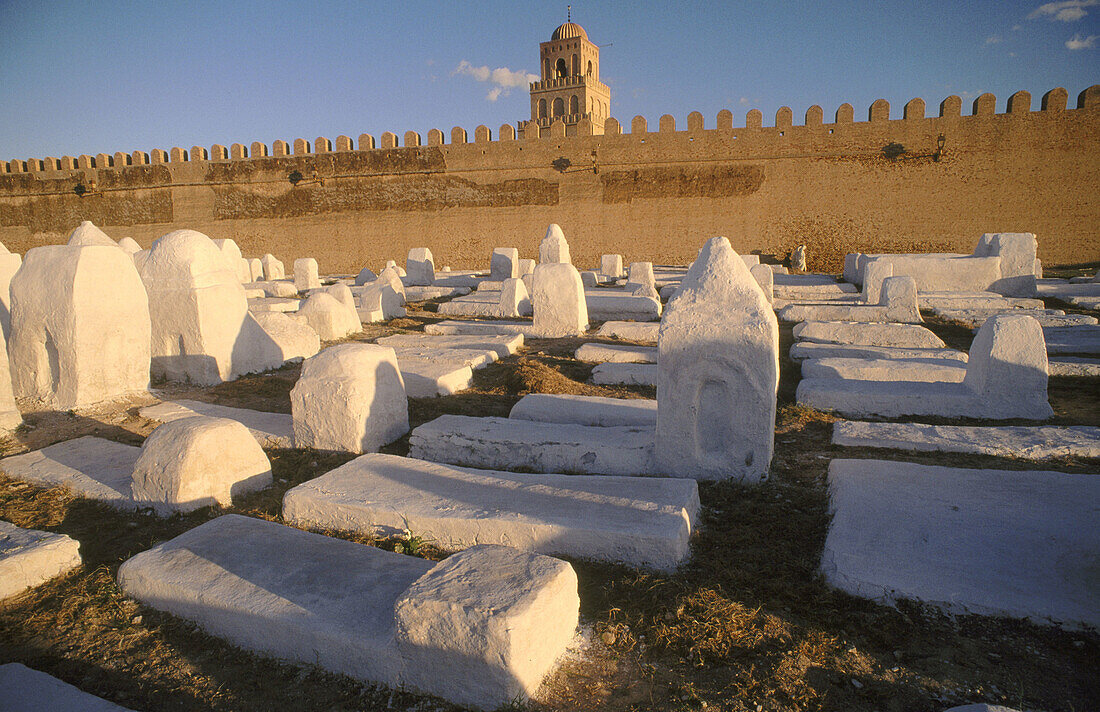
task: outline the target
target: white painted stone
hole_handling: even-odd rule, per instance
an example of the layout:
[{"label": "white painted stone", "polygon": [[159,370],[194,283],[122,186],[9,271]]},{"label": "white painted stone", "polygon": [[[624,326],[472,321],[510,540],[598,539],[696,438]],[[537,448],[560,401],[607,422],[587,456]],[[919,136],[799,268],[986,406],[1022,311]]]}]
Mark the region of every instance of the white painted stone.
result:
[{"label": "white painted stone", "polygon": [[[0,600],[10,598],[80,566],[79,543],[66,535],[21,528],[0,519]],[[0,685],[0,697],[2,697],[2,685]]]},{"label": "white painted stone", "polygon": [[591,375],[591,382],[598,385],[640,385],[657,387],[658,378],[658,369],[657,364],[609,363],[604,363],[594,366]]},{"label": "white painted stone", "polygon": [[509,418],[542,422],[561,423],[606,427],[629,426],[641,426],[656,427],[657,401],[649,399],[628,399],[556,394],[529,394],[522,397],[511,409]]},{"label": "white painted stone", "polygon": [[531,300],[523,280],[518,278],[504,280],[500,293],[500,316],[507,318],[532,315],[532,305]]},{"label": "white painted stone", "polygon": [[539,264],[558,263],[572,264],[569,247],[563,232],[559,225],[553,223],[548,226],[547,231],[539,246]]},{"label": "white painted stone", "polygon": [[581,281],[584,288],[593,288],[597,287],[599,281],[597,272],[593,270],[586,270],[580,272]]},{"label": "white painted stone", "polygon": [[653,266],[651,262],[633,262],[629,265],[626,288],[629,292],[636,288],[642,286],[654,287],[655,285]]},{"label": "white painted stone", "polygon": [[70,234],[67,242],[67,246],[74,247],[101,246],[119,247],[117,243],[99,228],[89,221],[85,220],[75,229]]},{"label": "white painted stone", "polygon": [[1100,376],[1100,359],[1096,359],[1077,357],[1056,357],[1048,359],[1048,372],[1050,376],[1089,377],[1095,377]]},{"label": "white painted stone", "polygon": [[574,355],[577,360],[592,363],[658,363],[658,348],[654,347],[591,343],[585,343],[578,348]]},{"label": "white painted stone", "polygon": [[1100,595],[1095,587],[1093,570],[1100,545],[1100,518],[1096,517],[1096,504],[1100,499],[1100,476],[1038,471],[979,470],[921,465],[892,461],[834,459],[829,466],[830,507],[833,513],[820,567],[828,583],[851,594],[877,600],[916,599],[954,611],[1028,618],[1071,626],[1100,625]]},{"label": "white painted stone", "polygon": [[756,254],[743,254],[739,255],[744,262],[746,266],[750,268],[750,272],[752,267],[760,264],[760,256]]},{"label": "white painted stone", "polygon": [[862,296],[862,300],[866,305],[880,305],[881,298],[882,284],[885,279],[894,276],[892,263],[888,259],[869,260],[864,269],[864,274]]},{"label": "white painted stone", "polygon": [[628,293],[611,290],[591,290],[585,292],[586,305],[590,319],[594,321],[617,320],[629,319],[641,321],[650,320],[655,321],[660,319],[662,311],[662,306],[659,298],[652,296],[635,296]]},{"label": "white painted stone", "polygon": [[249,269],[249,282],[254,283],[262,281],[264,279],[263,272],[263,262],[258,258],[248,258],[247,260]]},{"label": "white painted stone", "polygon": [[[215,239],[212,241],[229,263],[231,267],[236,273],[240,282],[245,283],[252,281],[251,271],[247,261],[243,257],[238,245],[233,239]],[[123,243],[120,241],[120,248]]]},{"label": "white painted stone", "polygon": [[407,399],[404,385],[393,348],[370,344],[350,343],[330,347],[303,362],[300,378],[290,393],[296,446],[326,450],[335,450],[360,453],[377,451],[380,447],[404,435],[409,429]]},{"label": "white painted stone", "polygon": [[524,346],[524,338],[522,334],[434,335],[430,334],[399,334],[383,337],[376,340],[376,344],[397,348],[428,348],[440,350],[458,349],[467,350],[475,349],[490,351],[498,358],[504,358],[519,351]]},{"label": "white painted stone", "polygon": [[1089,355],[1100,354],[1100,326],[1083,325],[1068,327],[1044,327],[1042,331],[1048,353],[1055,354],[1068,354]]},{"label": "white painted stone", "polygon": [[321,341],[330,341],[344,338],[362,330],[357,311],[353,314],[337,297],[326,291],[316,291],[303,301],[297,313],[316,333]]},{"label": "white painted stone", "polygon": [[297,298],[299,293],[292,281],[282,280],[267,281],[249,282],[243,283],[243,287],[248,291],[260,289],[266,297],[273,298]]},{"label": "white painted stone", "polygon": [[518,269],[520,278],[524,280],[526,284],[530,280],[526,279],[533,274],[534,269],[537,264],[536,260],[528,258],[521,258],[519,261],[519,265]]},{"label": "white painted stone", "polygon": [[817,358],[801,361],[801,373],[803,378],[837,378],[849,380],[962,383],[966,374],[966,362],[946,359],[875,359],[853,358]]},{"label": "white painted stone", "polygon": [[806,254],[806,245],[798,245],[793,251],[791,255],[791,269],[798,271],[806,271],[807,267]]},{"label": "white painted stone", "polygon": [[1054,413],[1047,401],[1047,359],[1040,326],[1027,316],[1000,316],[987,320],[971,345],[966,374],[962,383],[930,383],[863,381],[805,378],[798,385],[796,400],[801,404],[851,415],[877,415],[887,417],[907,415],[928,415],[998,419],[1016,418],[1047,419]]},{"label": "white painted stone", "polygon": [[889,360],[902,359],[938,359],[967,362],[967,354],[953,349],[927,349],[835,344],[807,342],[797,342],[790,347],[789,355],[792,360],[834,358],[883,359]]},{"label": "white painted stone", "polygon": [[117,246],[131,256],[136,253],[142,251],[140,244],[136,242],[133,238],[126,236],[119,239]]},{"label": "white painted stone", "polygon": [[321,282],[319,276],[319,268],[316,259],[308,257],[296,259],[293,264],[294,284],[295,289],[300,292],[321,287]]},{"label": "white painted stone", "polygon": [[470,387],[473,382],[473,369],[466,358],[437,355],[431,358],[418,358],[406,356],[398,351],[399,365],[408,398],[424,398],[453,395]]},{"label": "white painted stone", "polygon": [[273,448],[293,448],[293,422],[291,414],[266,412],[223,406],[210,403],[188,400],[164,402],[142,408],[138,413],[144,418],[163,423],[167,423],[200,415],[215,418],[233,420],[245,426],[254,438],[262,447]]},{"label": "white painted stone", "polygon": [[21,414],[15,401],[9,362],[7,356],[8,352],[6,339],[0,331],[0,434],[13,432],[22,422]]},{"label": "white painted stone", "polygon": [[134,501],[152,508],[160,514],[191,511],[211,505],[230,506],[234,495],[241,495],[267,488],[272,482],[271,465],[263,450],[245,426],[235,420],[198,415],[172,421],[158,427],[145,441],[135,465],[131,487]]},{"label": "white painted stone", "polygon": [[269,253],[262,256],[260,260],[263,270],[263,280],[281,280],[285,279],[285,269],[282,262]]},{"label": "white painted stone", "polygon": [[843,277],[844,281],[853,284],[857,284],[861,281],[858,275],[857,269],[860,253],[849,253],[845,255],[843,271]]},{"label": "white painted stone", "polygon": [[533,333],[542,338],[553,338],[578,335],[587,330],[589,317],[584,288],[579,272],[569,262],[547,262],[536,266],[533,277],[533,290],[531,299],[533,314]]},{"label": "white painted stone", "polygon": [[[281,313],[285,314],[297,312],[301,308],[302,299],[293,298],[258,297],[248,298],[248,309],[254,316],[259,314],[270,313]],[[249,290],[245,290],[247,295]]]},{"label": "white painted stone", "polygon": [[432,335],[501,335],[522,334],[527,337],[533,337],[533,322],[496,320],[492,321],[464,320],[445,320],[425,325],[425,333]]},{"label": "white painted stone", "polygon": [[0,328],[6,340],[10,340],[11,330],[11,322],[10,311],[11,307],[10,284],[12,279],[23,263],[20,255],[11,253],[0,243]]},{"label": "white painted stone", "polygon": [[360,270],[355,279],[354,284],[356,286],[362,286],[374,281],[377,279],[377,275],[367,267],[365,267]]},{"label": "white painted stone", "polygon": [[570,424],[546,423],[509,418],[444,415],[414,429],[410,436],[410,457],[482,469],[519,470],[535,472],[619,475],[653,475],[653,427],[593,427]]},{"label": "white painted stone", "polygon": [[320,339],[316,331],[305,322],[281,312],[261,312],[253,315],[259,325],[274,343],[278,354],[277,359],[283,363],[308,358],[320,351]]},{"label": "white painted stone", "polygon": [[438,564],[249,517],[225,514],[126,561],[117,573],[121,589],[147,605],[196,622],[209,632],[245,649],[319,667],[358,679],[438,695],[456,703],[489,710],[532,693],[574,636],[579,609],[576,578],[566,562],[500,547],[477,546]]},{"label": "white painted stone", "polygon": [[944,342],[927,328],[917,325],[907,324],[845,322],[803,322],[794,326],[793,335],[797,340],[824,343],[829,343],[906,348],[946,348]]},{"label": "white painted stone", "polygon": [[997,255],[1000,260],[1000,277],[988,289],[1008,296],[1031,297],[1036,295],[1035,263],[1037,258],[1037,241],[1035,235],[1030,233],[998,233],[992,235],[991,246],[991,254]]},{"label": "white painted stone", "polygon": [[233,379],[245,373],[265,370],[282,365],[281,350],[250,314],[244,290],[230,264],[208,236],[192,230],[176,230],[156,240],[141,268],[141,277],[149,296],[149,308],[152,319],[152,371],[154,376],[173,381],[184,381],[202,385],[212,385]]},{"label": "white painted stone", "polygon": [[622,255],[616,254],[601,255],[601,260],[599,272],[602,277],[614,280],[620,279],[624,276]]},{"label": "white painted stone", "polygon": [[769,265],[763,264],[757,264],[750,267],[750,274],[755,279],[766,299],[771,303],[774,298],[774,273]]},{"label": "white painted stone", "polygon": [[660,326],[659,323],[624,321],[606,321],[596,332],[596,336],[656,345]]},{"label": "white painted stone", "polygon": [[115,246],[52,246],[29,249],[19,270],[11,279],[11,336],[8,347],[14,396],[52,409],[67,410],[143,391],[148,387],[150,363],[150,308],[146,291],[131,258]]},{"label": "white painted stone", "polygon": [[410,249],[406,262],[406,277],[404,281],[407,286],[429,286],[433,284],[435,279],[435,267],[434,258],[430,249],[426,247]]},{"label": "white painted stone", "polygon": [[131,496],[131,480],[134,467],[141,448],[91,436],[85,436],[52,445],[42,449],[0,460],[0,472],[10,477],[45,487],[63,486],[79,496],[104,502],[116,508],[132,510],[137,508]]},{"label": "white painted stone", "polygon": [[502,281],[506,279],[515,278],[519,277],[518,264],[519,256],[518,249],[498,247],[493,250],[490,263],[490,279],[498,281]]},{"label": "white painted stone", "polygon": [[422,287],[406,285],[405,290],[407,302],[416,302],[442,298],[451,298],[465,295],[470,293],[471,289],[467,287],[444,287],[438,286]]},{"label": "white painted stone", "polygon": [[376,281],[370,284],[358,289],[358,313],[362,322],[371,322],[405,316],[406,292],[403,284],[396,271],[386,268]]},{"label": "white painted stone", "polygon": [[1052,458],[1073,457],[1100,458],[1100,426],[952,426],[905,423],[885,423],[840,420],[835,423],[832,441],[834,445],[853,447],[872,447],[931,452],[960,452],[1039,460]]},{"label": "white painted stone", "polygon": [[952,707],[944,712],[1019,712],[1021,711],[999,705],[995,705],[984,703],[978,703]]},{"label": "white painted stone", "polygon": [[3,702],[3,711],[8,712],[130,712],[130,710],[85,692],[54,677],[42,672],[31,669],[19,663],[0,664],[0,698]]},{"label": "white painted stone", "polygon": [[895,322],[908,323],[918,323],[922,321],[918,308],[916,283],[911,276],[898,276],[884,278],[879,305],[873,306],[846,304],[790,304],[779,310],[779,319],[790,322],[811,321]]},{"label": "white painted stone", "polygon": [[694,481],[659,478],[615,477],[552,474],[520,474],[463,468],[388,455],[370,454],[358,458],[322,476],[289,490],[284,497],[283,516],[288,523],[304,527],[368,532],[388,536],[409,529],[450,551],[487,543],[497,543],[537,553],[607,561],[673,571],[689,554],[689,541],[699,509],[698,494]]},{"label": "white painted stone", "polygon": [[776,395],[779,380],[777,319],[758,285],[726,238],[716,237],[704,244],[662,320],[658,345],[659,391],[655,452],[657,469],[674,476],[707,479],[736,478],[747,482],[762,479],[768,471],[773,450]]}]

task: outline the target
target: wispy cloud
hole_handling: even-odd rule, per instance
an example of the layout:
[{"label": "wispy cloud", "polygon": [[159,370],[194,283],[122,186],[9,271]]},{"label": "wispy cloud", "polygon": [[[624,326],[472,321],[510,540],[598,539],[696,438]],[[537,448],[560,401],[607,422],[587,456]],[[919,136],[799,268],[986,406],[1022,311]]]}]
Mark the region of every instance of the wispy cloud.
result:
[{"label": "wispy cloud", "polygon": [[1084,9],[1100,4],[1100,0],[1063,0],[1056,2],[1051,2],[1041,5],[1030,13],[1026,18],[1033,19],[1044,17],[1052,21],[1073,22],[1083,19],[1089,13]]},{"label": "wispy cloud", "polygon": [[1079,50],[1092,49],[1096,48],[1098,39],[1100,39],[1100,35],[1091,35],[1083,39],[1079,33],[1065,43],[1066,48],[1070,50]]},{"label": "wispy cloud", "polygon": [[502,96],[507,96],[512,88],[523,87],[539,79],[538,75],[532,74],[522,70],[514,71],[506,67],[491,69],[487,65],[475,66],[466,60],[462,60],[456,68],[452,71],[451,75],[467,75],[479,82],[489,82],[493,85],[489,90],[486,96],[486,101],[495,102]]},{"label": "wispy cloud", "polygon": [[987,37],[985,41],[985,45],[990,45],[997,44],[1003,42],[1003,38],[998,35],[993,35],[988,37]]}]

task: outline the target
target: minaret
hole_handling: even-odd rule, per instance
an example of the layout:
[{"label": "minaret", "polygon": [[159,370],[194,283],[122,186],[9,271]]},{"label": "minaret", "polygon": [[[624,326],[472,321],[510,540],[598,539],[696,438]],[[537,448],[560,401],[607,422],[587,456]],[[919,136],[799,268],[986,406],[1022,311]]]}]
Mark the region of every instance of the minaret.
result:
[{"label": "minaret", "polygon": [[599,47],[588,40],[587,34],[581,26],[568,20],[555,29],[549,42],[540,43],[541,80],[530,84],[532,120],[542,128],[548,128],[553,120],[560,117],[566,126],[567,135],[576,134],[576,124],[583,118],[590,119],[595,134],[602,134],[605,121],[610,115],[610,89],[599,81]]}]

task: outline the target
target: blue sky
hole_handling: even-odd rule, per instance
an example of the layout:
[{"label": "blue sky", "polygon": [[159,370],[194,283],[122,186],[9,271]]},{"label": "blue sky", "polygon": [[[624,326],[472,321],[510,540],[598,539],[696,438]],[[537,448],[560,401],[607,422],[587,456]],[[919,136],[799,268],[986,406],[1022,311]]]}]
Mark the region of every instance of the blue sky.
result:
[{"label": "blue sky", "polygon": [[[525,75],[538,71],[538,47],[565,18],[566,3],[480,2],[331,2],[135,1],[0,0],[0,160],[199,145],[308,138],[438,129],[492,127],[530,117]],[[740,126],[748,109],[759,108],[770,125],[779,106],[791,106],[798,124],[810,104],[821,104],[828,120],[841,102],[853,103],[859,121],[876,98],[888,99],[895,117],[910,98],[924,97],[931,114],[947,94],[962,95],[965,108],[980,92],[995,92],[1001,112],[1011,92],[1030,90],[1035,109],[1043,92],[1060,85],[1068,89],[1072,107],[1080,90],[1100,81],[1100,0],[1053,2],[903,2],[895,0],[832,2],[638,2],[572,2],[572,16],[601,48],[601,78],[612,88],[612,114],[625,124],[639,113],[654,123],[667,112],[683,125],[689,112],[701,110],[710,128],[719,109],[730,108]]]}]

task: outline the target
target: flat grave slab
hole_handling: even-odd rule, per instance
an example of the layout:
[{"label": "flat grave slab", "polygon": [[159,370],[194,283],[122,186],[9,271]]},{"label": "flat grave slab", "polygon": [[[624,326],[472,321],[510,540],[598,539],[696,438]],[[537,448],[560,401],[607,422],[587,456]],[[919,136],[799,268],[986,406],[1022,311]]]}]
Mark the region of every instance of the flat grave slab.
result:
[{"label": "flat grave slab", "polygon": [[432,359],[416,358],[404,358],[398,353],[398,364],[404,383],[407,396],[414,398],[425,398],[450,395],[469,388],[473,380],[473,370],[462,357],[448,358],[442,355]]},{"label": "flat grave slab", "polygon": [[[79,552],[79,543],[67,535],[18,527],[8,522],[0,520],[0,600],[15,596],[79,566],[82,562]],[[0,682],[0,692],[4,688]]]},{"label": "flat grave slab", "polygon": [[841,322],[816,322],[808,321],[797,324],[793,329],[793,336],[799,340],[820,343],[907,348],[945,348],[944,342],[931,331],[923,326],[911,324]]},{"label": "flat grave slab", "polygon": [[237,421],[245,425],[263,448],[293,448],[293,423],[291,414],[265,412],[225,406],[190,400],[178,401],[166,401],[155,405],[142,408],[139,413],[142,417],[163,423],[197,415],[225,418]]},{"label": "flat grave slab", "polygon": [[593,363],[644,363],[657,364],[657,347],[620,345],[593,343],[585,343],[576,350],[575,356],[578,360]]},{"label": "flat grave slab", "polygon": [[491,321],[471,320],[444,320],[425,326],[425,333],[433,335],[497,335],[522,334],[528,337],[533,330],[533,323],[529,321],[520,321],[498,320]]},{"label": "flat grave slab", "polygon": [[1100,326],[1071,326],[1069,327],[1043,327],[1043,333],[1047,348],[1048,354],[1100,354]]},{"label": "flat grave slab", "polygon": [[810,342],[800,342],[791,345],[789,355],[792,360],[831,358],[894,359],[943,359],[965,362],[969,359],[966,353],[952,349],[932,348],[926,349],[831,344],[822,344]]},{"label": "flat grave slab", "polygon": [[0,664],[0,708],[7,712],[130,712],[130,710],[81,690],[52,676],[17,663]]},{"label": "flat grave slab", "polygon": [[512,408],[508,418],[534,421],[608,427],[623,426],[648,426],[655,427],[657,415],[657,401],[650,399],[628,399],[556,394],[529,394],[522,397]]},{"label": "flat grave slab", "polygon": [[611,290],[586,290],[585,299],[590,321],[620,320],[625,319],[659,321],[661,316],[662,308],[660,301],[654,298],[634,295],[625,293],[603,293]]},{"label": "flat grave slab", "polygon": [[141,447],[126,445],[94,436],[85,436],[52,445],[42,449],[0,460],[0,472],[10,477],[45,487],[64,486],[79,496],[101,501],[120,509],[133,510],[138,508],[131,495],[131,480]]},{"label": "flat grave slab", "polygon": [[242,648],[382,684],[409,687],[465,705],[491,709],[534,691],[574,635],[579,605],[575,574],[565,562],[502,547],[479,546],[436,563],[248,517],[224,514],[126,561],[118,571],[119,585],[126,594],[150,606],[184,618]]},{"label": "flat grave slab", "polygon": [[472,469],[388,455],[372,454],[360,457],[320,477],[289,490],[284,497],[283,515],[289,523],[301,526],[393,534],[408,529],[426,537],[446,550],[462,549],[479,544],[494,543],[539,553],[609,561],[663,570],[674,570],[689,554],[689,541],[699,509],[697,486],[693,480],[641,477],[616,477],[552,474],[521,474]]},{"label": "flat grave slab", "polygon": [[414,429],[410,436],[410,457],[462,466],[499,470],[521,470],[535,472],[616,475],[648,475],[654,473],[653,454],[653,427],[597,427],[569,424],[539,422],[508,418],[444,415]]},{"label": "flat grave slab", "polygon": [[875,600],[917,599],[953,611],[1026,618],[1073,627],[1100,625],[1100,590],[1096,585],[1096,562],[1100,544],[1100,517],[1096,516],[1100,493],[1100,477],[1045,471],[981,470],[931,466],[892,461],[833,459],[828,475],[832,516],[820,567],[829,584],[854,595]]},{"label": "flat grave slab", "polygon": [[1053,357],[1048,360],[1049,375],[1054,376],[1093,377],[1100,377],[1100,359],[1094,359],[1082,357],[1064,357]]},{"label": "flat grave slab", "polygon": [[376,344],[394,347],[430,347],[440,349],[477,349],[492,350],[500,359],[515,353],[524,345],[524,336],[517,333],[495,335],[494,333],[465,335],[401,334],[378,338]]},{"label": "flat grave slab", "polygon": [[824,358],[805,359],[801,363],[801,374],[803,378],[841,378],[850,380],[883,381],[935,382],[962,383],[966,373],[966,362],[944,359],[872,359],[828,357]]},{"label": "flat grave slab", "polygon": [[601,363],[594,367],[591,374],[591,382],[600,385],[639,385],[656,386],[659,372],[657,364],[611,363]]},{"label": "flat grave slab", "polygon": [[248,307],[251,312],[274,312],[293,313],[298,311],[302,300],[295,298],[273,297],[266,297],[264,298],[256,298],[248,300]]},{"label": "flat grave slab", "polygon": [[[1021,313],[1021,310],[1011,309],[992,309],[988,310],[976,309],[967,310],[957,309],[938,309],[933,312],[943,318],[951,320],[975,329],[979,328],[988,318],[1002,314],[1010,314]],[[1035,309],[1022,312],[1036,319],[1041,326],[1065,326],[1088,325],[1096,324],[1097,320],[1093,317],[1079,314],[1065,314],[1062,310],[1042,309]]]},{"label": "flat grave slab", "polygon": [[451,298],[470,294],[471,288],[467,286],[456,286],[452,287],[431,285],[433,286],[411,286],[405,285],[406,301],[411,302],[415,302],[441,298]]},{"label": "flat grave slab", "polygon": [[596,335],[603,337],[652,344],[657,343],[660,324],[651,322],[617,321],[607,321],[597,330]]},{"label": "flat grave slab", "polygon": [[1100,426],[955,426],[908,423],[885,423],[841,420],[835,423],[832,441],[834,445],[853,447],[871,447],[930,452],[946,452],[969,453],[1040,460],[1061,457],[1100,458]]},{"label": "flat grave slab", "polygon": [[1100,295],[1077,295],[1065,297],[1065,300],[1077,307],[1094,310],[1100,310]]}]

